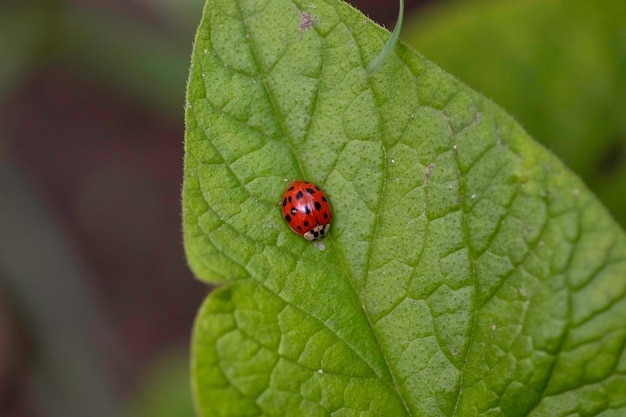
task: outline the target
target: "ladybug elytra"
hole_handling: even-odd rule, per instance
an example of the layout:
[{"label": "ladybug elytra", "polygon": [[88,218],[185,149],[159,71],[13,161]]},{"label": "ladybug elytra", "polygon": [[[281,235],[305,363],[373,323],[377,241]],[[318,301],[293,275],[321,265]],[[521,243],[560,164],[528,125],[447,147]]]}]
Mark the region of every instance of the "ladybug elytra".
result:
[{"label": "ladybug elytra", "polygon": [[282,205],[282,213],[289,226],[292,230],[306,239],[312,241],[322,238],[328,233],[330,227],[331,217],[331,211],[328,199],[324,191],[314,184],[309,182],[296,180],[291,183],[283,194]]}]

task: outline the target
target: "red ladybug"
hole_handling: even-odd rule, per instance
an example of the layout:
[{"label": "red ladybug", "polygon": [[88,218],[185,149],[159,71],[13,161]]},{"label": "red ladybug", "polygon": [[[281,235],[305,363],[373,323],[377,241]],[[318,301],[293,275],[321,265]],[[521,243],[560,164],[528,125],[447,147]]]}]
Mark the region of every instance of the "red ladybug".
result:
[{"label": "red ladybug", "polygon": [[290,228],[308,240],[313,241],[322,238],[327,234],[330,227],[331,217],[331,211],[327,196],[319,187],[314,184],[309,182],[296,180],[289,185],[283,195],[282,204],[282,213]]}]

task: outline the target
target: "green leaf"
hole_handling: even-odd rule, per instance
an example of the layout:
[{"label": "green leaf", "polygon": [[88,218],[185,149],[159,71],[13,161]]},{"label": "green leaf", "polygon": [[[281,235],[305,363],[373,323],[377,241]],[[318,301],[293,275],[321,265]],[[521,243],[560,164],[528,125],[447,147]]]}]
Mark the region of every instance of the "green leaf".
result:
[{"label": "green leaf", "polygon": [[[335,416],[608,415],[626,412],[626,279],[626,240],[624,234],[579,179],[532,139],[498,107],[401,44],[380,68],[368,77],[366,69],[390,35],[344,2],[329,0],[209,0],[195,40],[187,94],[183,212],[184,239],[189,265],[201,280],[220,285],[203,304],[196,321],[192,349],[192,380],[200,416]],[[324,187],[333,208],[331,235],[316,245],[291,232],[282,218],[279,201],[288,180],[305,179]]]},{"label": "green leaf", "polygon": [[560,0],[511,1],[470,1],[446,2],[447,7],[433,8],[430,12],[418,13],[405,26],[405,39],[428,57],[510,111],[533,136],[552,150],[589,185],[622,225],[626,226],[626,155],[626,34],[626,2],[609,0],[579,0],[575,2]]}]

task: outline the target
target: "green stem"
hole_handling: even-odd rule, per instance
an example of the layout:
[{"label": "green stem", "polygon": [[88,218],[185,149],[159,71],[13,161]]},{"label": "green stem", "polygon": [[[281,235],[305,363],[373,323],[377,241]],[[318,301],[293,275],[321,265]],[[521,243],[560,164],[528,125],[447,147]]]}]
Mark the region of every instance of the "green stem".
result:
[{"label": "green stem", "polygon": [[401,30],[403,20],[404,10],[404,1],[400,0],[399,12],[396,24],[391,36],[384,47],[381,51],[368,66],[366,70],[368,74],[371,74],[377,70],[382,64],[390,54],[394,48],[399,38]]}]

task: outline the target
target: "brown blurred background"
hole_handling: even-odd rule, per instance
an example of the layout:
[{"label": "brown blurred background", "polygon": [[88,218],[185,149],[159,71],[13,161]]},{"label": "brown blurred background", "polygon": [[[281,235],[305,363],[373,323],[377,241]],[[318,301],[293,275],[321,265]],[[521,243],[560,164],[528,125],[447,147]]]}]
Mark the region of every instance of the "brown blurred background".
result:
[{"label": "brown blurred background", "polygon": [[[194,280],[186,265],[181,241],[180,192],[182,178],[184,93],[193,37],[204,4],[199,0],[83,0],[49,1],[3,0],[0,4],[0,417],[192,415],[187,366],[189,340],[194,314],[210,288]],[[388,0],[350,1],[379,23],[393,27],[397,13],[397,2]],[[408,13],[427,2],[407,0]]]}]

